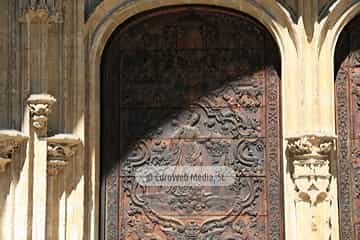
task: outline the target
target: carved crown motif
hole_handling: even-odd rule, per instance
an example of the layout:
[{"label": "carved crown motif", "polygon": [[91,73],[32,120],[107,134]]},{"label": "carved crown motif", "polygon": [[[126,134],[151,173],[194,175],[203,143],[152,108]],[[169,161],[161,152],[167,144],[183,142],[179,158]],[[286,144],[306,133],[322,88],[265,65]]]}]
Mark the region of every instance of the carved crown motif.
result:
[{"label": "carved crown motif", "polygon": [[334,149],[336,137],[328,136],[304,135],[306,136],[287,138],[288,142],[287,149],[289,153],[297,158],[318,158],[316,159],[327,157],[331,152]]}]

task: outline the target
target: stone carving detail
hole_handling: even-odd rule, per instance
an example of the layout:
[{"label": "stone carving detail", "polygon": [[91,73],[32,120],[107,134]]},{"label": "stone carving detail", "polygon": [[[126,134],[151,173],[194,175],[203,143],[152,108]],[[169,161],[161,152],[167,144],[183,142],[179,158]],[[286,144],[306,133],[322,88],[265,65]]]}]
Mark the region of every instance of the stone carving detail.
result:
[{"label": "stone carving detail", "polygon": [[[295,184],[297,195],[296,203],[297,215],[299,219],[306,219],[298,222],[298,231],[299,237],[304,236],[312,236],[311,239],[322,239],[326,240],[331,238],[331,227],[330,214],[324,216],[324,213],[330,213],[331,201],[329,197],[329,189],[331,178],[330,166],[332,154],[335,148],[335,137],[321,136],[305,136],[301,137],[289,138],[287,148],[290,161],[293,168],[293,172],[292,176]],[[312,223],[310,227],[306,228],[306,224]],[[305,229],[312,229],[308,233]]]},{"label": "stone carving detail", "polygon": [[29,97],[27,101],[30,111],[32,122],[32,126],[41,134],[46,136],[48,120],[48,115],[51,113],[53,104],[56,102],[56,99],[50,95],[42,94],[34,94]]},{"label": "stone carving detail", "polygon": [[27,22],[27,21],[35,23],[52,23],[50,22],[58,23],[63,21],[62,11],[63,5],[63,0],[20,0],[20,6],[22,13],[18,20],[21,22]]},{"label": "stone carving detail", "polygon": [[237,143],[234,147],[233,154],[233,158],[231,158],[230,163],[234,169],[243,173],[244,174],[248,174],[249,171],[254,173],[263,171],[264,165],[264,158],[265,154],[264,152],[265,148],[264,144],[261,140],[257,139],[248,139],[246,140],[242,140]]},{"label": "stone carving detail", "polygon": [[360,63],[359,52],[360,48],[359,33],[359,19],[354,19],[343,31],[339,38],[338,45],[336,57],[338,63],[339,69],[336,76],[336,118],[338,138],[338,153],[337,157],[338,161],[338,168],[339,202],[340,234],[340,238],[346,240],[359,239],[359,233],[360,213],[359,188],[360,149],[360,78],[359,69]]},{"label": "stone carving detail", "polygon": [[349,103],[348,102],[349,93],[350,89],[348,87],[347,71],[342,67],[337,74],[336,83],[336,95],[338,136],[339,136],[338,142],[339,180],[339,205],[340,213],[341,227],[340,231],[342,239],[351,240],[352,238],[352,232],[353,230],[351,218],[352,213],[351,186],[352,178],[351,180],[352,168],[350,158],[351,153],[349,150],[350,146],[348,145],[350,137],[350,123],[349,125],[350,118],[348,110]]},{"label": "stone carving detail", "polygon": [[78,137],[68,134],[58,134],[47,139],[48,143],[47,152],[48,157],[47,158],[47,162],[48,168],[47,170],[49,175],[56,175],[67,165],[69,160],[74,156],[81,142],[81,141]]},{"label": "stone carving detail", "polygon": [[[140,20],[121,31],[104,55],[104,70],[103,89],[113,89],[116,99],[104,96],[104,109],[116,101],[119,108],[105,110],[103,123],[104,147],[104,159],[110,166],[104,179],[106,194],[105,239],[181,239],[185,240],[232,239],[267,239],[276,240],[283,239],[281,197],[279,103],[279,77],[264,53],[275,45],[267,46],[271,41],[264,29],[249,20],[202,7],[191,7],[191,11],[184,8],[157,15],[144,21]],[[137,169],[146,166],[229,166],[237,173],[234,185],[223,187],[208,186],[204,187],[189,186],[185,187],[150,187],[137,184],[134,176]],[[106,128],[113,124],[113,129]],[[122,211],[120,219],[118,211]]]},{"label": "stone carving detail", "polygon": [[6,166],[12,161],[12,154],[16,151],[18,150],[19,146],[27,137],[26,137],[21,133],[15,130],[0,130],[0,172],[4,172],[6,170]]}]

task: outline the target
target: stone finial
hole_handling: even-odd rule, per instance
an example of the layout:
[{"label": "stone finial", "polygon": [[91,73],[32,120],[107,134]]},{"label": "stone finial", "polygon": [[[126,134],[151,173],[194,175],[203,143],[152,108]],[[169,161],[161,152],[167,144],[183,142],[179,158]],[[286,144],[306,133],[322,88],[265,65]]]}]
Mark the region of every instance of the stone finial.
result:
[{"label": "stone finial", "polygon": [[0,172],[4,172],[6,170],[6,166],[12,161],[12,155],[18,148],[22,141],[23,141],[28,138],[21,133],[21,132],[14,130],[0,130]]},{"label": "stone finial", "polygon": [[79,138],[73,135],[69,134],[58,134],[47,139],[48,143],[47,153],[48,155],[47,159],[48,171],[48,175],[56,175],[66,166],[68,162],[75,154],[81,142]]},{"label": "stone finial", "polygon": [[56,102],[56,99],[50,95],[46,94],[34,94],[29,97],[27,101],[30,111],[32,122],[32,126],[37,130],[43,135],[45,134],[47,130],[48,120],[48,115],[51,113],[53,104]]}]

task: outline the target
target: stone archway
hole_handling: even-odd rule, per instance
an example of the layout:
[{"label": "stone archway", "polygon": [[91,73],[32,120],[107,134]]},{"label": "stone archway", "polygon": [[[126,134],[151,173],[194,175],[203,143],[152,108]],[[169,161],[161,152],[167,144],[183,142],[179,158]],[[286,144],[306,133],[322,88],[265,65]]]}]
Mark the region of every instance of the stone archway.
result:
[{"label": "stone archway", "polygon": [[[102,140],[102,224],[101,238],[106,239],[212,239],[227,239],[251,236],[260,239],[283,239],[280,113],[280,59],[277,47],[268,33],[261,25],[252,19],[239,13],[223,9],[200,6],[185,6],[148,12],[135,17],[123,24],[114,32],[103,54],[101,90]],[[213,187],[206,190],[199,188],[174,193],[168,189],[145,189],[135,184],[134,171],[140,166],[184,165],[181,159],[185,159],[186,164],[202,164],[210,166],[226,165],[233,168],[238,175],[233,186],[226,188]]]}]

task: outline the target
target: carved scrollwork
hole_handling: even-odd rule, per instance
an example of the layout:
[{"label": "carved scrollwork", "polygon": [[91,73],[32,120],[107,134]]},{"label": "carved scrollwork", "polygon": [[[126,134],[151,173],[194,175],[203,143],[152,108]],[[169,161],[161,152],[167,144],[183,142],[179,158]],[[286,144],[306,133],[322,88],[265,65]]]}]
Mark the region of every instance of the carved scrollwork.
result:
[{"label": "carved scrollwork", "polygon": [[48,175],[56,175],[66,166],[68,162],[75,154],[81,142],[79,138],[75,136],[67,134],[60,134],[48,138],[48,144],[47,151],[48,157],[47,161],[48,169]]},{"label": "carved scrollwork", "polygon": [[245,140],[240,140],[234,147],[233,152],[233,157],[230,163],[237,172],[241,174],[246,174],[246,172],[257,172],[263,170],[264,162],[265,150],[265,146],[262,140],[256,139],[247,139]]},{"label": "carved scrollwork", "polygon": [[15,151],[17,151],[21,143],[22,142],[26,139],[28,139],[22,133],[15,130],[0,130],[0,172],[4,172],[6,170],[6,166],[12,161],[12,156]]},{"label": "carved scrollwork", "polygon": [[353,181],[354,187],[354,198],[359,199],[360,199],[360,167],[358,167],[354,169],[354,177]]},{"label": "carved scrollwork", "polygon": [[[122,129],[114,133],[121,143],[121,151],[115,150],[115,154],[104,154],[113,165],[104,179],[107,196],[106,205],[106,239],[141,239],[196,240],[267,239],[276,240],[282,238],[281,177],[279,86],[280,81],[276,70],[268,65],[265,51],[276,45],[267,46],[270,38],[260,26],[227,14],[194,6],[190,11],[180,9],[171,14],[152,16],[145,21],[139,21],[123,30],[119,30],[119,34],[112,46],[117,46],[115,51],[110,50],[104,54],[106,59],[120,63],[117,69],[104,64],[104,71],[108,73],[104,82],[118,84],[120,91],[117,101],[120,106],[120,123],[113,123]],[[204,187],[186,186],[143,186],[136,182],[135,172],[142,167],[155,167],[207,166],[227,166],[236,172],[236,179],[231,186],[208,186]],[[105,138],[116,148],[117,143]]]}]

